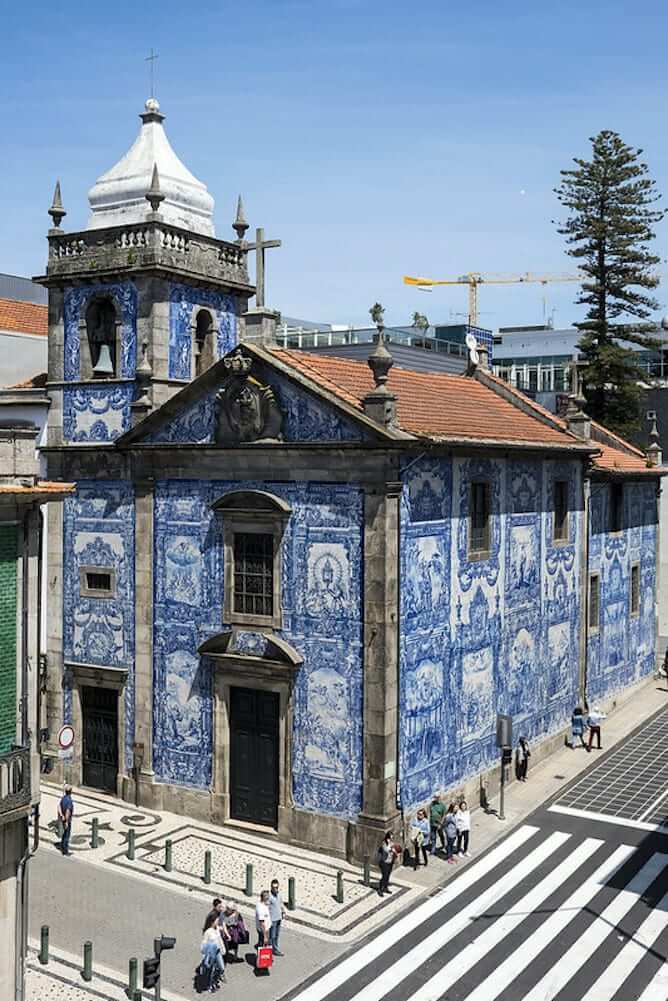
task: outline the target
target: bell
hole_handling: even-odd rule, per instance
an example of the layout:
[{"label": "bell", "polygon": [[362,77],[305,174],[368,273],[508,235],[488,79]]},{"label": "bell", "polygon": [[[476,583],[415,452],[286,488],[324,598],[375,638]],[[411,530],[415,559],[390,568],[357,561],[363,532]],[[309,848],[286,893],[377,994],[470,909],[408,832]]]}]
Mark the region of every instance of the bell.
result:
[{"label": "bell", "polygon": [[93,370],[93,375],[99,377],[114,376],[114,367],[112,361],[109,344],[103,343],[100,348],[98,358]]}]

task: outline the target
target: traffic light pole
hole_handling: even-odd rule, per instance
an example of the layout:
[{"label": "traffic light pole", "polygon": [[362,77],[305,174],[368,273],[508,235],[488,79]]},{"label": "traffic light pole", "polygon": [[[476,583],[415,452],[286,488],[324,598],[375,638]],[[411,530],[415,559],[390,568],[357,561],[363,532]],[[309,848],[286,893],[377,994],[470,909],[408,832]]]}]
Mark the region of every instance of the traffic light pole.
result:
[{"label": "traffic light pole", "polygon": [[506,766],[505,762],[506,760],[505,747],[502,751],[501,762],[500,791],[499,811],[498,816],[501,821],[505,820],[504,806],[505,794],[505,772]]},{"label": "traffic light pole", "polygon": [[[154,991],[154,997],[155,1001],[161,1001],[160,969],[158,971],[158,978],[155,984]],[[160,957],[162,949],[161,938],[156,938],[154,941],[154,955]]]}]

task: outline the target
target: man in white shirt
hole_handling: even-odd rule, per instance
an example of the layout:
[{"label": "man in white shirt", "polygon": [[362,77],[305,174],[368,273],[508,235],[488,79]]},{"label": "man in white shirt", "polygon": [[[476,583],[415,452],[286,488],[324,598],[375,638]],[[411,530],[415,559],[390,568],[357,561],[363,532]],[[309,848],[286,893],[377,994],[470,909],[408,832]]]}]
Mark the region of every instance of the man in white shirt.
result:
[{"label": "man in white shirt", "polygon": [[601,749],[601,723],[606,717],[597,706],[589,714],[586,720],[587,725],[589,728],[589,737],[587,746],[587,750],[591,751],[593,744],[593,740],[596,735],[597,742],[597,748]]},{"label": "man in white shirt", "polygon": [[269,935],[271,927],[271,918],[268,904],[270,895],[268,890],[263,890],[260,895],[260,900],[256,906],[255,913],[256,928],[258,933],[258,938],[257,949],[261,946],[269,944]]}]

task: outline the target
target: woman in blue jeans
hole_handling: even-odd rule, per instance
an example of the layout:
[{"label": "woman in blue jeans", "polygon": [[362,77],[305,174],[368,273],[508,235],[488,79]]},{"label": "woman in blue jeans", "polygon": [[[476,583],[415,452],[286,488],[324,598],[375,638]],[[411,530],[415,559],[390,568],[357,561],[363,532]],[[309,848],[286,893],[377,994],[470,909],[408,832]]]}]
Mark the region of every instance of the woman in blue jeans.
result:
[{"label": "woman in blue jeans", "polygon": [[202,960],[201,967],[202,974],[208,974],[208,990],[213,993],[217,986],[216,982],[219,976],[221,981],[225,983],[223,949],[223,943],[221,933],[218,926],[218,915],[214,912],[207,916],[203,932],[201,947]]}]

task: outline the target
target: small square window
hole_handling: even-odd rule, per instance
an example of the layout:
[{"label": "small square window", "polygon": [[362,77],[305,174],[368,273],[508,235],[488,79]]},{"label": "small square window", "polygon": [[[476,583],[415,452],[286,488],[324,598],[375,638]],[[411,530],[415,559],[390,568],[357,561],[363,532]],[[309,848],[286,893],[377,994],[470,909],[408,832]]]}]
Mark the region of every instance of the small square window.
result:
[{"label": "small square window", "polygon": [[630,611],[631,615],[639,615],[640,609],[640,569],[638,564],[631,565],[630,592],[630,602],[631,606]]},{"label": "small square window", "polygon": [[274,536],[270,533],[234,532],[234,543],[233,609],[235,613],[246,615],[268,617],[272,616],[274,611]]},{"label": "small square window", "polygon": [[84,566],[80,568],[80,592],[83,597],[108,598],[116,597],[116,571],[112,568]]},{"label": "small square window", "polygon": [[588,626],[590,631],[598,630],[600,618],[600,578],[598,574],[592,574],[589,579],[589,595]]},{"label": "small square window", "polygon": [[490,548],[490,484],[483,481],[473,481],[470,488],[469,541],[469,556],[475,559],[487,554]]},{"label": "small square window", "polygon": [[553,541],[558,542],[568,541],[569,533],[569,509],[568,482],[564,480],[558,480],[554,482],[554,510]]},{"label": "small square window", "polygon": [[609,532],[618,532],[622,531],[623,525],[623,511],[624,489],[622,483],[612,482],[610,488]]}]

